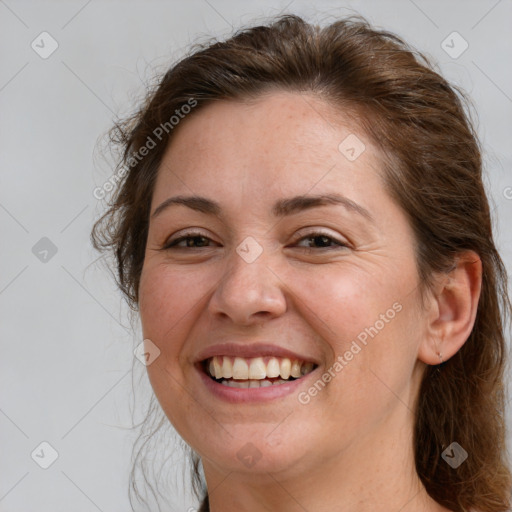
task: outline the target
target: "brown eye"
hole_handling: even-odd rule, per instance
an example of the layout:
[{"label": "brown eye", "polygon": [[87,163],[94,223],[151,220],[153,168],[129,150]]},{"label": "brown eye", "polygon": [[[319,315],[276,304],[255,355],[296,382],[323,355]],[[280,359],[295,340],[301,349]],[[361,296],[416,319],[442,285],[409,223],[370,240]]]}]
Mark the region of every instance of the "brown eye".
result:
[{"label": "brown eye", "polygon": [[[194,248],[209,247],[208,242],[211,242],[211,239],[199,233],[189,233],[169,242],[165,243],[164,249],[183,248]],[[184,241],[185,245],[182,245]]]},{"label": "brown eye", "polygon": [[347,247],[347,244],[336,239],[324,233],[320,232],[315,232],[303,237],[299,239],[297,243],[304,240],[308,241],[308,246],[301,246],[309,249],[313,248],[324,249],[333,249],[343,247]]}]

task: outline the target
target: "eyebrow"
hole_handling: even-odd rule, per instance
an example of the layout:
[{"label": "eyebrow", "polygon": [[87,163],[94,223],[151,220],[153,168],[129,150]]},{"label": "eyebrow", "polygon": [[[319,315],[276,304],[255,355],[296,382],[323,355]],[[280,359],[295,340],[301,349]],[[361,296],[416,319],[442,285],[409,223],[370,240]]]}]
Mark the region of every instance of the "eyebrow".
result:
[{"label": "eyebrow", "polygon": [[[357,203],[342,195],[336,194],[323,194],[319,195],[301,195],[289,198],[277,200],[272,209],[272,214],[276,217],[285,217],[309,209],[329,205],[342,205],[348,210],[358,214],[370,221],[375,222],[371,213],[366,209]],[[154,211],[150,217],[154,218],[172,205],[182,205],[199,212],[215,216],[220,217],[222,213],[222,209],[219,203],[205,197],[193,195],[194,196],[180,196],[169,197],[159,205]]]}]

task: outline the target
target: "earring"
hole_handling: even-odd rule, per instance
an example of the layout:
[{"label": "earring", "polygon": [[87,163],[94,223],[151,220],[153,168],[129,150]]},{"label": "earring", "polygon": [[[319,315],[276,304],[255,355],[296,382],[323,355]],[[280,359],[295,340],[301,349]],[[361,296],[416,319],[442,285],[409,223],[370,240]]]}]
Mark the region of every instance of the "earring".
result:
[{"label": "earring", "polygon": [[441,373],[441,367],[444,362],[441,351],[436,354],[439,356],[440,362],[437,366],[436,364],[436,369],[435,371],[436,375]]}]

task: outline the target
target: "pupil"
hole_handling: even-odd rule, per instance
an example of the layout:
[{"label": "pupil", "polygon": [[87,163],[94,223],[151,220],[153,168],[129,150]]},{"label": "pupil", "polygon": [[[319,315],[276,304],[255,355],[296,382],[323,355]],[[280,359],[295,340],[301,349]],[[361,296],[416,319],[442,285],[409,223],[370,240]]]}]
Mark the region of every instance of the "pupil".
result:
[{"label": "pupil", "polygon": [[203,246],[202,245],[200,241],[201,240],[205,241],[205,237],[201,236],[195,236],[197,237],[192,237],[188,239],[187,244],[188,247],[193,247],[197,242],[199,246]]},{"label": "pupil", "polygon": [[[328,245],[329,243],[329,239],[327,236],[323,235],[318,235],[320,236],[316,236],[312,239],[314,239],[316,244],[322,246]],[[320,239],[320,243],[319,241]]]}]

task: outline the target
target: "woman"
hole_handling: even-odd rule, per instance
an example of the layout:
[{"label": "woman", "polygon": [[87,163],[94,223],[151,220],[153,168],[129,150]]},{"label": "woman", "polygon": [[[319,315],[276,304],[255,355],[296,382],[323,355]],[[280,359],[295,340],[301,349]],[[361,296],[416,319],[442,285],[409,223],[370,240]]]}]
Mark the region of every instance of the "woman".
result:
[{"label": "woman", "polygon": [[214,512],[276,510],[425,511],[504,511],[509,509],[511,478],[505,451],[503,410],[504,318],[509,309],[505,269],[493,241],[489,208],[483,185],[479,144],[466,112],[463,94],[433,71],[429,63],[393,34],[376,30],[360,17],[346,18],[320,29],[295,16],[284,16],[269,25],[245,29],[226,41],[200,47],[170,69],[138,113],[116,130],[124,152],[120,167],[123,178],[109,209],[93,228],[95,247],[116,251],[119,286],[141,317],[150,383],[165,415],[200,460],[207,488],[200,510]]}]

